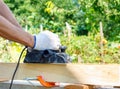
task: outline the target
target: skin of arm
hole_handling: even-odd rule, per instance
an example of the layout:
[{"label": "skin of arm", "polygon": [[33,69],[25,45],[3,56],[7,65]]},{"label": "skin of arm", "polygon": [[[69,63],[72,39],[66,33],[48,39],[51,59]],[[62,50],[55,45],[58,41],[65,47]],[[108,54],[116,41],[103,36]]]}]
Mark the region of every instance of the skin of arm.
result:
[{"label": "skin of arm", "polygon": [[8,6],[5,4],[3,0],[0,0],[0,15],[7,19],[9,21],[16,26],[20,28],[22,28],[18,22],[17,21],[15,17],[12,13]]},{"label": "skin of arm", "polygon": [[0,36],[1,36],[9,40],[11,40],[22,44],[26,46],[33,47],[34,43],[34,37],[30,34],[26,32],[23,30],[22,30],[16,26],[12,24],[7,20],[3,17],[1,15],[0,18]]},{"label": "skin of arm", "polygon": [[34,43],[34,37],[30,34],[24,31],[15,18],[10,10],[2,0],[0,0],[0,36],[9,40],[11,40],[17,42],[26,46],[33,47]]}]

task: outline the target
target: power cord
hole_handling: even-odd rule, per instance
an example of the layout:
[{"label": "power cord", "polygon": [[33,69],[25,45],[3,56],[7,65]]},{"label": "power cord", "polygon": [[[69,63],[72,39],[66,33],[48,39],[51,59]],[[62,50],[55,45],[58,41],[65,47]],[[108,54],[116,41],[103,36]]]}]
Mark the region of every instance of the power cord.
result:
[{"label": "power cord", "polygon": [[9,89],[12,89],[13,81],[15,76],[20,63],[20,59],[21,59],[23,53],[27,47],[24,47],[26,48],[22,48],[24,49],[22,50],[17,63],[16,67],[12,76],[12,78],[10,84]]}]

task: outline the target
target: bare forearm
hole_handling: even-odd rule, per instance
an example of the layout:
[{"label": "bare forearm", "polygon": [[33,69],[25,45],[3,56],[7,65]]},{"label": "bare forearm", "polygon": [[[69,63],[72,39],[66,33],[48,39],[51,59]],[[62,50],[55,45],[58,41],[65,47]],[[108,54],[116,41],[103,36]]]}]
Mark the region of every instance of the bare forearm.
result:
[{"label": "bare forearm", "polygon": [[1,15],[0,18],[0,36],[1,36],[7,39],[20,43],[26,46],[33,47],[34,43],[34,40],[32,35],[17,27],[12,24],[7,20],[3,17]]},{"label": "bare forearm", "polygon": [[16,26],[20,28],[22,28],[19,24],[14,16],[11,11],[8,7],[3,1],[4,0],[0,0],[0,15],[7,19],[9,21]]}]

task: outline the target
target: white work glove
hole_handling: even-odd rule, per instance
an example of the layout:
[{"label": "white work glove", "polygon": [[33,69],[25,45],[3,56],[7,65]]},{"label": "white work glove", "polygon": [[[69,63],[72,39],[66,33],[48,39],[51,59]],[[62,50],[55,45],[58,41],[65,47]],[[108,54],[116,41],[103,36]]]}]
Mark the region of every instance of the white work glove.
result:
[{"label": "white work glove", "polygon": [[34,36],[34,40],[35,38],[34,43],[35,41],[33,49],[40,50],[50,49],[55,50],[59,50],[59,48],[61,45],[60,40],[58,36],[58,35],[55,34],[51,32],[46,30],[47,31],[43,31],[39,33],[39,34]]}]

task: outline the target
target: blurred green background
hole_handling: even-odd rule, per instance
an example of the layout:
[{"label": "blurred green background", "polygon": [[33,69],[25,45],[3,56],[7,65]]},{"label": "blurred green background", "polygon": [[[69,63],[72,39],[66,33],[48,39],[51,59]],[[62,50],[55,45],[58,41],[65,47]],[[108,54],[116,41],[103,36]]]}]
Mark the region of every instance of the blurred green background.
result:
[{"label": "blurred green background", "polygon": [[[40,31],[40,26],[42,26],[44,30],[49,30],[59,35],[62,44],[68,47],[67,48],[66,52],[71,56],[73,62],[76,63],[80,62],[81,63],[120,63],[120,7],[120,0],[4,0],[6,4],[7,4],[14,14],[16,18],[20,24],[23,28],[25,30],[32,34],[38,34]],[[14,42],[5,40],[2,38],[0,38],[0,61],[3,62],[15,62],[17,61],[21,51],[24,46]],[[70,24],[71,30],[71,34],[69,38],[68,33],[68,31],[66,27],[66,22]],[[104,35],[104,37],[101,41],[100,26],[100,22],[102,22],[102,26]],[[103,47],[101,50],[100,42],[102,41],[103,45]],[[25,53],[22,57],[24,58]]]}]

